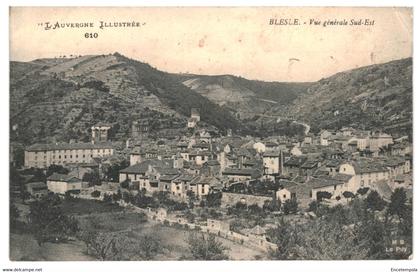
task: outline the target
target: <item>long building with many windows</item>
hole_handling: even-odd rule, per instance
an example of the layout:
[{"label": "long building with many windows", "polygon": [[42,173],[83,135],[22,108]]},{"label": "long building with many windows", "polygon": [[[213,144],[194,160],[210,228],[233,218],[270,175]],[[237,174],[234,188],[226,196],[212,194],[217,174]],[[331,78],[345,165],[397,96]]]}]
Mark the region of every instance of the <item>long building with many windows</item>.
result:
[{"label": "long building with many windows", "polygon": [[24,163],[25,167],[46,168],[53,164],[58,165],[64,165],[74,163],[87,163],[91,162],[93,158],[110,156],[114,154],[114,149],[110,143],[59,143],[55,144],[35,144],[25,149],[25,161]]}]

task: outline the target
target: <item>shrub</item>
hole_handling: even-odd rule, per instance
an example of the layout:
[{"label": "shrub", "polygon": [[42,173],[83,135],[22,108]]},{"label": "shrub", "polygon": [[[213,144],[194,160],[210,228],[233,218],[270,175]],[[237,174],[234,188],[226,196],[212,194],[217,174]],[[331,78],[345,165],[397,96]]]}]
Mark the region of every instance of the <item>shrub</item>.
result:
[{"label": "shrub", "polygon": [[362,187],[364,188],[359,188],[357,191],[358,194],[363,195],[364,195],[368,192],[369,188],[367,187]]},{"label": "shrub", "polygon": [[343,195],[346,199],[350,198],[354,198],[355,196],[352,192],[346,191],[343,193]]},{"label": "shrub", "polygon": [[283,206],[283,211],[286,215],[289,214],[295,214],[297,212],[298,208],[298,204],[295,198],[290,199],[286,200]]},{"label": "shrub", "polygon": [[318,201],[322,201],[324,199],[331,199],[332,195],[331,193],[324,191],[321,191],[317,192],[316,196]]},{"label": "shrub", "polygon": [[378,192],[374,191],[372,191],[367,197],[365,201],[366,201],[367,207],[368,208],[379,211],[383,210],[385,206],[385,202],[380,196]]},{"label": "shrub", "polygon": [[95,192],[94,190],[91,194],[91,196],[97,198],[101,195],[100,191],[95,190]]}]

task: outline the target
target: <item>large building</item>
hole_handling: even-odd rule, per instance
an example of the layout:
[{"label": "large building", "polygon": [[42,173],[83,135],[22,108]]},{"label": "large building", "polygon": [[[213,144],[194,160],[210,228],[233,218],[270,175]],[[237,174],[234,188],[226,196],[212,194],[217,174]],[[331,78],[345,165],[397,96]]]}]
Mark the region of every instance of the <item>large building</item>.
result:
[{"label": "large building", "polygon": [[87,163],[92,162],[93,158],[110,156],[114,154],[114,150],[111,144],[107,143],[95,143],[97,144],[89,143],[59,143],[55,144],[35,144],[25,149],[25,158],[24,167],[46,168],[53,164],[58,165],[63,165],[77,163]]},{"label": "large building", "polygon": [[111,126],[112,125],[99,123],[91,128],[92,132],[92,141],[93,143],[106,142],[108,141],[108,133],[111,128]]}]

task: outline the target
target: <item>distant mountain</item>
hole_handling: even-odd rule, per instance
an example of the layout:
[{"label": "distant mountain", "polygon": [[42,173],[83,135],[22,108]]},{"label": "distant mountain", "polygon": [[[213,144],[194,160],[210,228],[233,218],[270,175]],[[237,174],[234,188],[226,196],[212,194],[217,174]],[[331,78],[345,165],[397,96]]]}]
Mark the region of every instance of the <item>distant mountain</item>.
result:
[{"label": "distant mountain", "polygon": [[296,83],[268,82],[253,80],[248,80],[243,78],[230,75],[211,76],[203,75],[178,75],[179,80],[186,86],[192,90],[206,97],[213,102],[230,110],[236,116],[241,119],[253,118],[257,115],[261,115],[274,108],[286,105],[290,103],[295,99],[309,87],[311,83]]},{"label": "distant mountain", "polygon": [[89,128],[97,122],[106,122],[115,124],[114,134],[125,139],[129,137],[130,125],[132,121],[146,118],[150,120],[152,128],[160,129],[165,128],[184,128],[192,106],[200,109],[203,121],[222,130],[229,128],[236,130],[242,129],[239,121],[232,117],[230,112],[191,90],[174,79],[170,74],[159,71],[147,64],[132,60],[117,53],[112,55],[83,56],[64,59],[40,59],[30,62],[11,62],[10,67],[11,84],[10,88],[11,120],[12,129],[11,138],[26,143],[41,141],[48,141],[76,139],[83,140],[89,139]]},{"label": "distant mountain", "polygon": [[107,55],[73,56],[66,58],[39,59],[29,62],[10,62],[10,108],[11,140],[27,144],[38,142],[68,141],[72,139],[88,141],[91,126],[98,122],[112,123],[111,139],[124,140],[130,137],[131,122],[138,120],[147,120],[151,128],[157,135],[170,130],[184,136],[186,123],[191,108],[199,108],[204,125],[212,127],[223,133],[229,127],[238,133],[263,136],[274,134],[294,135],[303,133],[302,122],[308,123],[313,131],[322,128],[339,128],[344,125],[353,125],[369,128],[384,128],[395,131],[411,128],[412,98],[411,74],[413,61],[407,59],[366,67],[338,74],[314,83],[288,83],[255,81],[229,75],[215,76],[175,74],[165,73],[146,64],[115,53]]},{"label": "distant mountain", "polygon": [[325,128],[336,129],[346,126],[351,126],[363,129],[377,129],[396,134],[411,134],[412,128],[412,57],[381,64],[373,65],[342,72],[321,80],[311,85],[306,92],[301,94],[288,109],[293,118],[304,121],[311,125],[311,129],[315,131]]}]

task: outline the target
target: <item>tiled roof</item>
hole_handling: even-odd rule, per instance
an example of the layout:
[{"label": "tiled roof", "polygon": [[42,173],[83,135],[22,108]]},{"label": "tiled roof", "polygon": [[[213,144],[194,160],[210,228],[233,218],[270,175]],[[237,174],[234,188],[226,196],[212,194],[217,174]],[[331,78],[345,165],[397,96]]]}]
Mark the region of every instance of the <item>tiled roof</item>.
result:
[{"label": "tiled roof", "polygon": [[226,168],[223,172],[222,174],[225,175],[238,175],[255,177],[259,176],[259,174],[258,170],[254,169],[244,169],[230,168]]},{"label": "tiled roof", "polygon": [[120,170],[120,173],[135,174],[145,174],[145,173],[148,169],[149,165],[151,165],[157,167],[164,167],[166,166],[163,161],[157,160],[149,160],[136,164],[132,165],[124,169]]},{"label": "tiled roof", "polygon": [[83,149],[111,149],[113,148],[111,144],[109,143],[94,143],[96,144],[90,143],[58,143],[54,144],[35,144],[30,146],[26,148],[26,151],[41,151],[60,150],[64,150]]},{"label": "tiled roof", "polygon": [[289,159],[289,160],[284,163],[284,166],[290,166],[299,167],[308,159],[305,157],[298,157],[294,156]]},{"label": "tiled roof", "polygon": [[53,173],[52,175],[47,178],[47,180],[52,181],[58,181],[70,183],[75,182],[81,182],[81,180],[76,177],[67,175],[65,174]]}]

